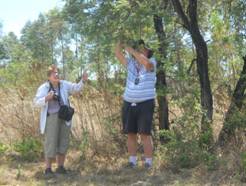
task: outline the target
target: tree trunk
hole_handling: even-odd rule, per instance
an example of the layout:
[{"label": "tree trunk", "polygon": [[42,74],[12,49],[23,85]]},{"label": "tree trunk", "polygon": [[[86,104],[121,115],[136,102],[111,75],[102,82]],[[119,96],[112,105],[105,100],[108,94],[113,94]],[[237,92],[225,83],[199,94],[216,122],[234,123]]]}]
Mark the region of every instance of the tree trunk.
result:
[{"label": "tree trunk", "polygon": [[[168,109],[168,102],[165,94],[167,85],[166,82],[166,77],[164,67],[164,63],[163,61],[166,57],[166,44],[165,39],[166,41],[166,36],[164,30],[162,20],[162,18],[156,15],[154,15],[154,24],[156,33],[158,37],[159,43],[159,53],[161,57],[162,60],[158,60],[157,63],[157,89],[159,89],[160,95],[158,95],[158,99],[159,111],[158,109],[159,115],[159,130],[164,129],[168,130],[169,128]],[[160,139],[163,140],[165,139]]]},{"label": "tree trunk", "polygon": [[190,33],[193,42],[196,48],[196,55],[197,71],[199,76],[200,86],[201,102],[201,106],[205,114],[202,118],[202,124],[201,128],[203,133],[204,133],[211,129],[210,124],[212,120],[213,114],[213,102],[210,84],[208,69],[208,54],[207,45],[202,35],[201,35],[198,23],[197,16],[197,0],[189,0],[188,13],[188,15],[185,14],[182,6],[179,0],[172,0],[172,1],[174,8],[181,19],[182,19],[183,25]]},{"label": "tree trunk", "polygon": [[243,102],[245,95],[244,93],[246,88],[246,54],[243,58],[244,62],[243,68],[238,81],[235,88],[231,101],[228,111],[227,111],[223,127],[219,135],[218,142],[219,145],[222,146],[226,144],[230,139],[233,135],[235,131],[236,127],[229,124],[230,121],[234,113],[241,109],[243,104]]},{"label": "tree trunk", "polygon": [[201,89],[200,91],[201,93],[201,105],[206,114],[203,118],[202,123],[205,125],[202,125],[202,131],[206,131],[208,126],[207,125],[207,118],[210,122],[211,121],[213,116],[213,102],[210,84],[208,69],[208,52],[207,45],[203,37],[200,32],[198,24],[197,15],[197,1],[195,0],[190,0],[189,7],[188,12],[189,10],[190,24],[190,31],[193,42],[194,43],[196,48],[197,60],[196,59],[197,65],[197,70],[199,77]]},{"label": "tree trunk", "polygon": [[62,60],[63,68],[63,78],[66,79],[65,65],[65,61],[64,48],[64,44],[63,37],[62,33],[60,33],[61,47]]}]

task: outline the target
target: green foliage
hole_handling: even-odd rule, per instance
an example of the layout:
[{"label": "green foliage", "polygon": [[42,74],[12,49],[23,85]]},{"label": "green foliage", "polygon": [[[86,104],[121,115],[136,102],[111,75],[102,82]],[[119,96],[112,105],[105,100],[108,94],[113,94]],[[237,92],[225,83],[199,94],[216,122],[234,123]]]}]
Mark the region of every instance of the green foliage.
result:
[{"label": "green foliage", "polygon": [[2,143],[0,143],[0,155],[2,155],[8,150],[8,146]]},{"label": "green foliage", "polygon": [[209,150],[210,146],[212,143],[213,136],[213,132],[211,128],[208,128],[206,132],[204,132],[200,135],[199,142],[201,147],[206,149]]},{"label": "green foliage", "polygon": [[[121,125],[117,125],[117,124],[121,123],[118,121],[121,121],[120,115],[118,114],[114,114],[116,115],[113,115],[110,117],[105,118],[105,124],[107,132],[111,135],[109,136],[116,137],[117,137],[120,131],[119,126]],[[118,126],[116,128],[115,124],[116,125]]]},{"label": "green foliage", "polygon": [[82,140],[79,145],[79,149],[82,153],[82,155],[83,157],[86,153],[89,146],[89,132],[85,130],[84,130],[82,134],[83,137]]},{"label": "green foliage", "polygon": [[201,149],[200,149],[198,141],[194,139],[186,140],[181,136],[178,135],[171,131],[161,131],[161,137],[163,137],[166,139],[170,139],[170,140],[165,146],[167,149],[167,157],[168,157],[171,164],[176,167],[181,168],[190,168],[194,167],[200,163],[201,153]]},{"label": "green foliage", "polygon": [[243,152],[241,155],[241,161],[242,167],[244,172],[246,172],[246,152]]},{"label": "green foliage", "polygon": [[6,49],[3,43],[1,41],[0,44],[0,61],[6,59],[4,60],[8,59],[8,57]]},{"label": "green foliage", "polygon": [[207,167],[208,170],[211,171],[217,170],[220,162],[217,156],[216,155],[204,150],[203,151],[202,155],[201,158],[202,156],[202,161],[204,162]]},{"label": "green foliage", "polygon": [[122,95],[124,91],[124,86],[123,88],[122,84],[118,83],[112,83],[108,85],[108,90],[113,94],[116,96],[121,96]]},{"label": "green foliage", "polygon": [[[206,165],[207,169],[210,171],[216,170],[218,168],[219,162],[217,156],[211,153],[205,149],[201,147],[198,138],[193,138],[187,139],[186,137],[179,134],[179,135],[173,131],[161,131],[160,133],[161,137],[163,137],[166,139],[170,139],[168,143],[162,146],[166,148],[165,157],[167,157],[171,166],[173,166],[177,168],[192,168],[200,164],[202,164]],[[189,135],[188,133],[187,136]]]},{"label": "green foliage", "polygon": [[169,131],[161,131],[160,135],[166,139],[170,139],[168,143],[163,145],[166,150],[165,154],[168,158],[170,164],[175,167],[180,168],[191,168],[196,166],[200,164],[203,164],[207,166],[208,170],[212,170],[216,169],[217,165],[217,157],[208,151],[211,144],[210,142],[211,138],[213,138],[211,129],[204,133],[201,133],[200,122],[201,117],[203,113],[202,112],[199,104],[195,99],[191,100],[189,96],[182,99],[182,103],[179,102],[185,110],[183,115],[174,120],[174,123],[172,123],[172,129]]},{"label": "green foliage", "polygon": [[231,9],[230,14],[232,29],[233,30],[235,35],[234,40],[235,45],[237,48],[237,53],[242,56],[243,55],[245,55],[246,51],[245,47],[246,41],[246,36],[245,32],[246,28],[246,1],[244,0],[239,0],[235,1],[232,1],[234,2],[230,5],[233,6],[229,9]]},{"label": "green foliage", "polygon": [[226,122],[225,120],[225,125],[224,123],[226,129],[230,132],[231,131],[235,131],[235,129],[245,129],[246,127],[246,112],[244,110],[240,111],[237,109],[236,108],[233,112],[233,113],[229,118],[228,117]]},{"label": "green foliage", "polygon": [[19,153],[20,153],[21,157],[24,160],[29,161],[33,161],[37,160],[41,157],[43,150],[42,144],[39,139],[38,139],[31,137],[26,137],[20,141],[15,142],[13,146],[14,150]]}]

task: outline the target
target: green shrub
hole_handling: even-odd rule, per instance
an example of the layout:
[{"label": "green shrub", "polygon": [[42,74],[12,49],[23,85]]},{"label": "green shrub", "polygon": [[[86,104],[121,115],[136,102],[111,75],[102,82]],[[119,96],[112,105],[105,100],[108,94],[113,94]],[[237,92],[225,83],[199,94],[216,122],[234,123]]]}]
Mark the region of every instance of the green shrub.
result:
[{"label": "green shrub", "polygon": [[209,149],[212,143],[213,139],[213,133],[211,128],[210,127],[207,131],[201,134],[200,133],[199,142],[201,147],[207,150]]},{"label": "green shrub", "polygon": [[[170,139],[169,143],[162,145],[166,148],[165,155],[168,159],[169,163],[173,166],[177,168],[192,168],[202,163],[206,165],[208,170],[216,170],[218,167],[219,160],[218,160],[217,156],[209,152],[204,148],[200,145],[200,141],[196,138],[188,138],[190,139],[185,138],[185,136],[179,134],[173,131],[161,131],[160,135],[163,137]],[[245,165],[246,167],[246,163],[245,161]]]},{"label": "green shrub", "polygon": [[203,151],[203,153],[202,158],[203,156],[203,161],[207,167],[208,170],[210,171],[217,170],[219,165],[219,161],[216,155],[213,154],[206,151]]},{"label": "green shrub", "polygon": [[246,172],[246,152],[243,152],[241,155],[241,161],[242,167],[244,172]]},{"label": "green shrub", "polygon": [[166,153],[169,160],[172,165],[176,167],[183,168],[190,168],[195,167],[199,162],[200,164],[201,154],[201,149],[200,149],[198,141],[193,139],[187,140],[183,139],[182,136],[180,136],[176,135],[173,131],[167,131],[163,132],[162,130],[161,135],[162,137],[170,139],[169,143],[165,144],[165,145],[167,149]]},{"label": "green shrub", "polygon": [[82,155],[83,157],[86,153],[89,147],[89,132],[87,131],[83,131],[82,137],[83,136],[82,140],[79,145],[79,149],[82,153]]},{"label": "green shrub", "polygon": [[[194,167],[199,163],[200,153],[199,144],[194,141],[188,141],[186,142],[182,141],[178,141],[175,143],[171,143],[173,144],[169,145],[169,152],[173,163],[178,164],[178,167],[185,168],[190,168]],[[172,155],[173,151],[175,153]]]},{"label": "green shrub", "polygon": [[42,144],[39,139],[36,139],[32,137],[27,137],[21,140],[22,141],[17,141],[13,146],[15,151],[19,153],[23,159],[23,160],[30,161],[34,161],[40,158],[42,154],[43,151]]},{"label": "green shrub", "polygon": [[6,145],[2,143],[0,143],[0,155],[4,154],[8,149],[7,145]]},{"label": "green shrub", "polygon": [[242,111],[236,110],[233,112],[225,123],[225,126],[224,126],[227,130],[231,132],[235,131],[235,129],[237,129],[246,128],[246,113],[244,108]]}]

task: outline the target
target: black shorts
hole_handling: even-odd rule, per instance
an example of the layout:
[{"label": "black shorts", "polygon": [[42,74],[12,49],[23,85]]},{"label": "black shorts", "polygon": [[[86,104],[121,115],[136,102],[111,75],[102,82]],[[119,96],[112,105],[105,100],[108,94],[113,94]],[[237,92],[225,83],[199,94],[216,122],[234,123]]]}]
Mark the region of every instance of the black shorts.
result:
[{"label": "black shorts", "polygon": [[154,99],[146,101],[139,103],[135,103],[137,104],[126,102],[125,100],[124,102],[122,110],[123,132],[127,134],[130,133],[138,134],[137,133],[150,135],[151,134],[152,124],[153,117],[155,104]]}]

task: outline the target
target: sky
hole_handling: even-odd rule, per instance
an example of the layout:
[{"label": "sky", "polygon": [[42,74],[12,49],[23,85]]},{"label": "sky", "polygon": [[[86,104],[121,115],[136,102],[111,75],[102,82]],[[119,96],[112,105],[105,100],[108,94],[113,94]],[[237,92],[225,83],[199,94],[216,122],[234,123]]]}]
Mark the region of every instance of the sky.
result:
[{"label": "sky", "polygon": [[57,7],[61,7],[65,3],[61,0],[0,0],[0,22],[1,22],[3,26],[2,30],[3,34],[7,34],[9,32],[14,32],[19,38],[22,29],[28,20],[32,21],[37,19],[40,13],[45,13],[49,11],[51,9]]}]

